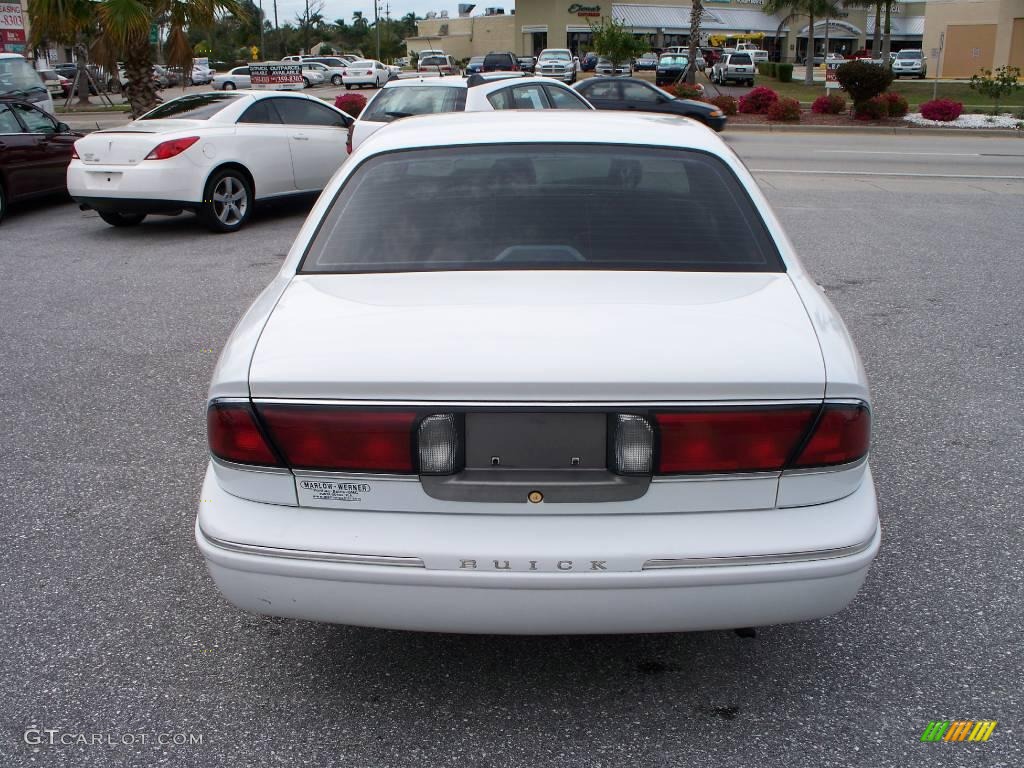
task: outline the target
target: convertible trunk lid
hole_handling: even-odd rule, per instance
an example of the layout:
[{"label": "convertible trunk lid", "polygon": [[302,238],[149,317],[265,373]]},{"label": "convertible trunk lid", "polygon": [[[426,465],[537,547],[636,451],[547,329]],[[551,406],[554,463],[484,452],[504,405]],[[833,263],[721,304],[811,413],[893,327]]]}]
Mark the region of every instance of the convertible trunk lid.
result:
[{"label": "convertible trunk lid", "polygon": [[255,350],[249,371],[252,397],[376,400],[576,402],[580,401],[688,401],[810,399],[823,397],[826,376],[818,341],[799,296],[785,273],[603,272],[595,271],[496,271],[296,276],[270,316]]},{"label": "convertible trunk lid", "polygon": [[171,137],[170,134],[193,130],[206,125],[206,121],[169,119],[136,121],[120,128],[93,132],[78,140],[75,146],[83,162],[88,165],[137,165],[161,142]]}]

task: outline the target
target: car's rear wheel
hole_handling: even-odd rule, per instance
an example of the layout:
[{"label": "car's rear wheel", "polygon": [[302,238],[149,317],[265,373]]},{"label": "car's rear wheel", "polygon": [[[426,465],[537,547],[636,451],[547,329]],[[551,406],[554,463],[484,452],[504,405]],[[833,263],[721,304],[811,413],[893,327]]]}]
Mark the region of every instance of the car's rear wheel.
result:
[{"label": "car's rear wheel", "polygon": [[234,83],[229,81],[230,82],[225,82],[223,86],[223,90],[235,90],[236,87]]},{"label": "car's rear wheel", "polygon": [[138,225],[146,218],[146,214],[135,214],[115,212],[98,212],[101,219],[109,225],[117,227],[130,227]]},{"label": "car's rear wheel", "polygon": [[200,213],[208,227],[214,232],[232,232],[241,228],[250,216],[253,202],[253,195],[251,185],[244,173],[236,169],[230,168],[215,172],[207,183]]},{"label": "car's rear wheel", "polygon": [[305,88],[309,88],[311,87],[311,83],[309,79],[305,77],[303,77],[303,81],[304,85]]},{"label": "car's rear wheel", "polygon": [[331,80],[331,81],[334,86],[338,86],[342,85],[342,77],[339,75],[334,75]]},{"label": "car's rear wheel", "polygon": [[352,86],[350,84],[346,84],[345,87],[346,90],[351,90]]}]

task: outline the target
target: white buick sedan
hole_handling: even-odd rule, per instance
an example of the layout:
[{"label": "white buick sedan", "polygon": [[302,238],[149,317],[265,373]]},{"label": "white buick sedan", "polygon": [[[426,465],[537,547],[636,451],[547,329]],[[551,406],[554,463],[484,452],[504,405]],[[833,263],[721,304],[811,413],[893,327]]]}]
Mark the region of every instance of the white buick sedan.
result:
[{"label": "white buick sedan", "polygon": [[800,262],[749,171],[721,140],[701,126],[666,116],[547,111],[434,115],[400,120],[355,152],[315,206],[278,275],[242,318],[221,355],[210,389],[206,422],[211,453],[194,534],[214,580],[226,599],[249,612],[348,624],[427,631],[518,634],[664,632],[746,627],[811,619],[838,612],[855,597],[879,548],[880,530],[868,457],[871,409],[863,368],[842,321]]},{"label": "white buick sedan", "polygon": [[285,196],[320,192],[347,156],[348,129],[354,118],[316,98],[284,91],[234,91],[185,95],[161,105],[124,127],[97,131],[77,141],[67,173],[68,192],[84,208],[95,209],[104,221],[114,226],[136,226],[149,214],[176,214],[186,210],[195,211],[214,232],[234,232],[246,223],[256,202]]}]

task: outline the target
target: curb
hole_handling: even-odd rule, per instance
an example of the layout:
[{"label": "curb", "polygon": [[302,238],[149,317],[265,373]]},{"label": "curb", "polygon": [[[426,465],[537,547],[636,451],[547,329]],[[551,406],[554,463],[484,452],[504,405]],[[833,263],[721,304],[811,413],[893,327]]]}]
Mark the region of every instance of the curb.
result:
[{"label": "curb", "polygon": [[1024,138],[1024,131],[1011,129],[976,128],[978,129],[956,128],[897,127],[798,125],[768,124],[731,124],[727,122],[725,132],[780,133],[823,132],[886,135],[977,136],[1008,137]]}]

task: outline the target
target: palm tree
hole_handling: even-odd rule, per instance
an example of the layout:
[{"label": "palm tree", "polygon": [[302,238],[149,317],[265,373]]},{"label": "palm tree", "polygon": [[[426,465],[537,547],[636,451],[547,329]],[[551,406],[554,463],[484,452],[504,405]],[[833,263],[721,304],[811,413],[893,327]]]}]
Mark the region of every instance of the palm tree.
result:
[{"label": "palm tree", "polygon": [[168,33],[165,50],[167,63],[188,73],[192,69],[193,51],[186,33],[187,29],[213,26],[219,13],[229,13],[239,19],[246,18],[239,0],[70,0],[34,0],[32,14],[33,33],[53,39],[67,33],[60,18],[66,8],[81,5],[88,7],[90,16],[88,27],[96,30],[91,49],[94,57],[115,74],[118,70],[117,61],[123,60],[128,83],[124,91],[134,117],[139,116],[157,104],[158,100],[152,81],[153,53],[149,38],[151,26],[159,19],[166,18]]},{"label": "palm tree", "polygon": [[805,60],[805,85],[813,85],[814,61],[814,30],[815,20],[821,0],[766,0],[763,7],[763,12],[769,15],[784,14],[785,18],[780,23],[777,36],[781,34],[781,28],[790,21],[805,16],[809,18],[807,53]]},{"label": "palm tree", "polygon": [[859,7],[873,9],[875,14],[875,22],[873,32],[873,40],[872,53],[874,59],[880,57],[881,37],[881,25],[884,0],[842,0],[844,7]]},{"label": "palm tree", "polygon": [[884,24],[884,35],[882,43],[882,53],[881,57],[884,66],[888,64],[889,56],[891,49],[891,12],[894,0],[883,0],[883,5],[885,17]]},{"label": "palm tree", "polygon": [[31,43],[33,47],[40,46],[44,37],[50,41],[75,48],[78,72],[76,76],[78,99],[78,105],[89,105],[89,83],[86,75],[87,69],[89,47],[97,32],[97,27],[94,3],[89,0],[34,0],[28,7],[32,36]]},{"label": "palm tree", "polygon": [[362,32],[368,29],[368,20],[363,15],[362,11],[353,11],[353,28],[358,32]]},{"label": "palm tree", "polygon": [[704,11],[702,0],[692,0],[692,5],[690,11],[690,28],[688,54],[688,63],[685,77],[685,81],[691,85],[695,83],[696,77],[696,64],[700,39],[701,23]]},{"label": "palm tree", "polygon": [[842,12],[839,6],[838,0],[821,0],[821,4],[819,10],[820,14],[824,17],[825,23],[825,45],[824,50],[826,59],[829,53],[829,23],[832,18],[837,16]]}]

